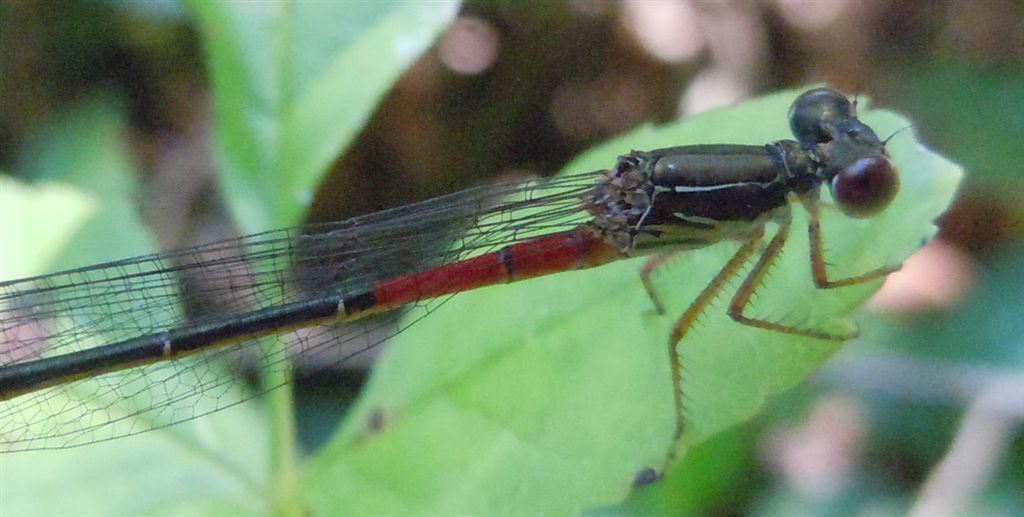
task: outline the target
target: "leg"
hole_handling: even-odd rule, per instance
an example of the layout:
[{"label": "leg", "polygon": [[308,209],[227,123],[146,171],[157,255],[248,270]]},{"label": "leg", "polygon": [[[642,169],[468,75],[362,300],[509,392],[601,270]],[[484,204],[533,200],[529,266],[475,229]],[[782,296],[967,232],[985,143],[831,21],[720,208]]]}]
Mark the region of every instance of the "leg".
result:
[{"label": "leg", "polygon": [[681,359],[677,348],[679,343],[701,314],[720,292],[731,277],[735,276],[748,261],[760,245],[764,232],[763,227],[755,235],[745,242],[720,271],[700,293],[674,325],[668,345],[675,408],[676,424],[674,436],[661,471],[665,472],[675,460],[675,456],[684,428],[684,423],[681,375]]},{"label": "leg", "polygon": [[779,222],[779,230],[769,243],[758,261],[744,280],[731,300],[728,313],[731,318],[739,323],[753,327],[801,336],[819,339],[840,341],[856,337],[852,335],[834,334],[814,329],[799,328],[762,319],[748,317],[743,314],[751,299],[761,285],[765,275],[779,256],[789,235],[790,227],[790,221],[788,216],[783,220]]},{"label": "leg", "polygon": [[882,278],[891,273],[899,270],[899,267],[882,267],[863,274],[836,280],[829,280],[827,270],[827,263],[824,256],[824,245],[820,222],[820,212],[816,199],[801,199],[803,205],[808,214],[809,220],[808,224],[810,255],[813,278],[818,288],[829,289],[859,284]]},{"label": "leg", "polygon": [[664,305],[659,296],[656,290],[651,277],[654,272],[662,266],[677,257],[681,252],[676,251],[668,253],[660,253],[649,258],[645,263],[640,272],[642,283],[650,298],[655,308],[656,313],[660,315],[665,313]]}]

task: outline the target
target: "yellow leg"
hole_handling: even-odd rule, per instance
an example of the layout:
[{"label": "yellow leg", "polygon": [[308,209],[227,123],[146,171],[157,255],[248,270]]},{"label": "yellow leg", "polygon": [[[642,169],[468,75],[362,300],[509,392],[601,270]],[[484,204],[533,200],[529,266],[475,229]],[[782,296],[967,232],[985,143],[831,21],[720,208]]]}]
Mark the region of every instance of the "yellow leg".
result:
[{"label": "yellow leg", "polygon": [[[763,227],[743,245],[693,302],[675,323],[669,342],[669,351],[676,419],[675,435],[663,466],[662,473],[673,463],[684,428],[681,370],[681,360],[677,346],[701,314],[725,285],[730,278],[736,275],[755,253],[764,236]],[[855,334],[836,334],[819,330],[789,326],[767,320],[749,317],[743,314],[771,267],[780,255],[789,236],[791,225],[787,214],[779,223],[779,230],[763,251],[758,261],[747,275],[730,302],[728,313],[731,318],[739,323],[757,328],[824,340],[840,341],[852,338]],[[828,279],[818,205],[815,199],[803,199],[809,218],[808,228],[810,241],[811,269],[817,288],[828,289],[860,284],[883,277],[899,268],[884,267],[859,275],[836,280]],[[654,257],[645,264],[641,274],[645,286],[660,313],[664,311],[663,306],[654,291],[650,276],[653,271],[675,257],[674,253]]]},{"label": "yellow leg", "polygon": [[765,276],[779,256],[788,238],[791,226],[788,216],[783,220],[779,222],[779,230],[766,247],[758,261],[746,277],[731,300],[728,311],[729,316],[736,322],[753,327],[806,337],[827,340],[842,341],[856,336],[854,335],[835,334],[819,330],[790,326],[767,320],[749,317],[743,314],[751,299],[761,285]]},{"label": "yellow leg", "polygon": [[665,308],[663,303],[655,288],[652,278],[653,273],[662,266],[679,256],[683,252],[677,251],[675,252],[661,253],[651,256],[645,263],[640,272],[642,283],[655,308],[656,313],[660,315],[665,313]]},{"label": "yellow leg", "polygon": [[704,289],[675,323],[668,344],[668,349],[673,387],[676,419],[675,433],[661,472],[665,472],[675,460],[676,451],[684,429],[684,422],[681,374],[681,358],[678,351],[678,344],[696,321],[699,316],[721,291],[731,277],[735,276],[757,250],[764,234],[763,227],[758,232],[742,245],[734,255]]},{"label": "yellow leg", "polygon": [[813,279],[818,288],[829,289],[859,284],[882,278],[891,273],[899,270],[899,267],[883,267],[858,275],[836,280],[829,280],[827,270],[827,263],[824,256],[824,245],[820,222],[820,209],[816,199],[801,199],[802,203],[808,214],[809,220],[808,224],[810,255]]}]

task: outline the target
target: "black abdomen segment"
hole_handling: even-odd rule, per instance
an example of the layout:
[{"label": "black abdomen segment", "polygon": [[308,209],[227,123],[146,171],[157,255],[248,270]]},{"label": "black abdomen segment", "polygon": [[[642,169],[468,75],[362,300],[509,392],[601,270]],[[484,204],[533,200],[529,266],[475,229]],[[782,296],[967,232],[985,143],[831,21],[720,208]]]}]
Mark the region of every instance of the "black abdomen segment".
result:
[{"label": "black abdomen segment", "polygon": [[307,326],[319,321],[331,320],[340,316],[341,304],[335,296],[321,299],[309,300],[255,311],[242,317],[227,318],[213,322],[185,326],[58,356],[38,359],[4,366],[0,371],[0,401],[43,388],[79,379],[121,370],[166,359],[179,357],[211,348],[224,346],[240,341],[278,333],[293,327]]}]

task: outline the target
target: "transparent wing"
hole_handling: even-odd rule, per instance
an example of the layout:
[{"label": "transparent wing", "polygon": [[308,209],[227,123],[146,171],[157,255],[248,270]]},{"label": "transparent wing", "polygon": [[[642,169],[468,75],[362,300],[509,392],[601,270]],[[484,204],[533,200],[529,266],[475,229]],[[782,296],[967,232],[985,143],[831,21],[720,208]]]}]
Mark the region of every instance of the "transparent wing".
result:
[{"label": "transparent wing", "polygon": [[[15,364],[62,356],[182,328],[246,320],[267,309],[328,296],[348,297],[371,290],[379,281],[443,266],[538,236],[569,230],[588,218],[579,200],[600,179],[600,172],[541,180],[514,181],[468,190],[412,205],[339,222],[271,231],[173,252],[154,254],[31,278],[0,283],[0,388],[5,370]],[[392,317],[375,316],[357,322],[324,324],[280,333],[286,347],[260,347],[258,339],[245,340],[178,359],[135,367],[11,397],[0,390],[0,430],[0,452],[76,446],[130,435],[188,420],[237,404],[275,386],[250,387],[236,373],[244,364],[285,369],[301,364],[297,374],[341,366],[353,357],[376,346],[402,330]],[[421,300],[405,308],[410,313],[402,322],[415,322],[444,300]]]}]

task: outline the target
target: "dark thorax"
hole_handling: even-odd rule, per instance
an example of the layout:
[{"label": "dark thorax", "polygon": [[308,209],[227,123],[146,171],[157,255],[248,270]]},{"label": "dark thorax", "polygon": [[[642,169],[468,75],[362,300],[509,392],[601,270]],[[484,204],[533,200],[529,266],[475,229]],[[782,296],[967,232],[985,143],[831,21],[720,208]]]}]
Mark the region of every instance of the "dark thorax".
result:
[{"label": "dark thorax", "polygon": [[794,141],[781,141],[763,146],[739,145],[701,145],[674,147],[646,152],[635,151],[619,158],[617,166],[607,172],[604,179],[583,201],[595,218],[590,223],[606,240],[630,255],[641,255],[654,252],[699,248],[724,240],[743,240],[776,216],[778,211],[786,207],[790,193],[802,194],[817,187],[816,164]]}]

